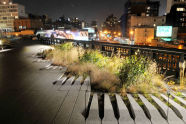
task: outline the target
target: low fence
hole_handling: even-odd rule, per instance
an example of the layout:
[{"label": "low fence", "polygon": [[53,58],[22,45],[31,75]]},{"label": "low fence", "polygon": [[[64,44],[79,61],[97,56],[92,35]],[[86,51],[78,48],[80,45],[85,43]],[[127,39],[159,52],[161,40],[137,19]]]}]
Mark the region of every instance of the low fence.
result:
[{"label": "low fence", "polygon": [[175,77],[178,77],[181,69],[185,68],[183,64],[186,59],[186,50],[182,50],[171,48],[154,47],[148,46],[127,45],[125,44],[116,44],[103,42],[93,41],[80,41],[65,39],[58,39],[52,38],[54,39],[48,38],[40,38],[40,41],[45,44],[51,45],[52,44],[61,44],[67,42],[73,42],[77,45],[79,45],[86,49],[96,49],[101,51],[108,55],[110,55],[113,53],[120,53],[121,57],[125,57],[133,55],[137,52],[141,52],[139,53],[147,57],[148,57],[157,62],[159,69],[162,73],[165,73],[165,71],[167,75],[175,75]]}]

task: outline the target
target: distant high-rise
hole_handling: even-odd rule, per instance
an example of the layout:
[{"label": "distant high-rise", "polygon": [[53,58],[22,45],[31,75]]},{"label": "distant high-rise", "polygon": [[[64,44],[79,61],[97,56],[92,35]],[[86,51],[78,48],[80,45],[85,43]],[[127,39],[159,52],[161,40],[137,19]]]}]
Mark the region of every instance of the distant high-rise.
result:
[{"label": "distant high-rise", "polygon": [[19,18],[22,17],[26,17],[27,15],[25,13],[25,7],[23,5],[12,3],[12,0],[0,0],[0,30],[7,31],[13,31],[14,29],[14,20]]},{"label": "distant high-rise", "polygon": [[173,3],[173,0],[167,0],[166,10],[166,14],[168,14],[169,13]]},{"label": "distant high-rise", "polygon": [[125,3],[125,8],[123,16],[121,17],[122,19],[122,28],[123,36],[128,36],[129,34],[129,28],[130,30],[129,24],[131,21],[131,16],[135,15],[136,16],[145,16],[149,17],[154,16],[158,16],[159,14],[159,10],[160,2],[158,1],[142,0],[128,0],[126,4]]},{"label": "distant high-rise", "polygon": [[0,0],[0,4],[8,4],[12,2],[12,0]]},{"label": "distant high-rise", "polygon": [[158,1],[142,0],[129,0],[125,5],[125,6],[127,9],[128,14],[134,14],[140,16],[145,13],[147,17],[148,16],[158,16],[159,12],[159,10],[160,2]]},{"label": "distant high-rise", "polygon": [[179,32],[184,33],[186,32],[186,0],[178,0],[176,1],[172,1],[174,2],[172,6],[171,7],[170,11],[167,15],[167,25],[170,25],[175,27],[179,27]]},{"label": "distant high-rise", "polygon": [[167,0],[166,10],[166,14],[170,13],[171,7],[176,4],[185,4],[186,6],[186,0]]}]

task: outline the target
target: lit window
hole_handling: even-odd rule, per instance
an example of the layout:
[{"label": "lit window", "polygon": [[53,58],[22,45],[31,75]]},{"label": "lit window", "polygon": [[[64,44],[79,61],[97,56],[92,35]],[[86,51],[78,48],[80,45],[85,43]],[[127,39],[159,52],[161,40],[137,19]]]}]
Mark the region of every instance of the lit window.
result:
[{"label": "lit window", "polygon": [[185,11],[185,8],[177,8],[177,11]]}]

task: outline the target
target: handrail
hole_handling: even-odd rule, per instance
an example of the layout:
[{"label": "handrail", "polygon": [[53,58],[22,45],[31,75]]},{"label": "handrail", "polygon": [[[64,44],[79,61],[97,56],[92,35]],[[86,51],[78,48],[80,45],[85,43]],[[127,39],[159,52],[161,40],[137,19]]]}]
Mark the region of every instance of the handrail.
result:
[{"label": "handrail", "polygon": [[157,62],[158,68],[158,70],[162,72],[162,73],[166,72],[175,73],[176,77],[178,77],[180,72],[180,67],[179,65],[185,61],[186,61],[186,50],[182,50],[171,48],[170,49],[166,48],[149,46],[144,46],[132,45],[122,44],[108,43],[96,41],[82,41],[66,39],[48,38],[40,38],[41,42],[48,44],[61,44],[67,42],[73,42],[80,46],[83,46],[85,49],[89,48],[91,49],[95,49],[99,50],[109,56],[114,52],[115,53],[120,53],[120,55],[124,57],[133,55],[137,52],[140,51],[140,55],[141,54]]}]

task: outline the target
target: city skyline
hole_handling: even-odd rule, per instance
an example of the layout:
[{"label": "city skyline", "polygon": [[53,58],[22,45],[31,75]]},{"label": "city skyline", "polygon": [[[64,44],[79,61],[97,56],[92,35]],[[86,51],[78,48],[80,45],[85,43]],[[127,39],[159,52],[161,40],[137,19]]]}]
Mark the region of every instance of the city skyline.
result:
[{"label": "city skyline", "polygon": [[[77,17],[83,20],[85,20],[89,22],[93,20],[95,20],[99,23],[102,23],[107,16],[111,14],[113,14],[119,18],[121,17],[121,16],[124,12],[124,5],[127,0],[117,0],[117,2],[116,2],[113,0],[106,1],[92,0],[82,0],[72,0],[70,1],[66,0],[60,1],[62,0],[45,1],[45,3],[42,2],[45,0],[26,0],[28,1],[22,0],[14,0],[14,2],[19,3],[25,5],[27,13],[40,14],[46,14],[54,20],[63,15],[67,16],[68,17]],[[165,1],[161,1],[160,10],[160,15],[162,15],[165,13],[165,9],[164,5],[166,4],[166,0]],[[156,0],[151,0],[154,1],[158,1]],[[42,5],[43,5],[43,7],[39,6]]]}]

